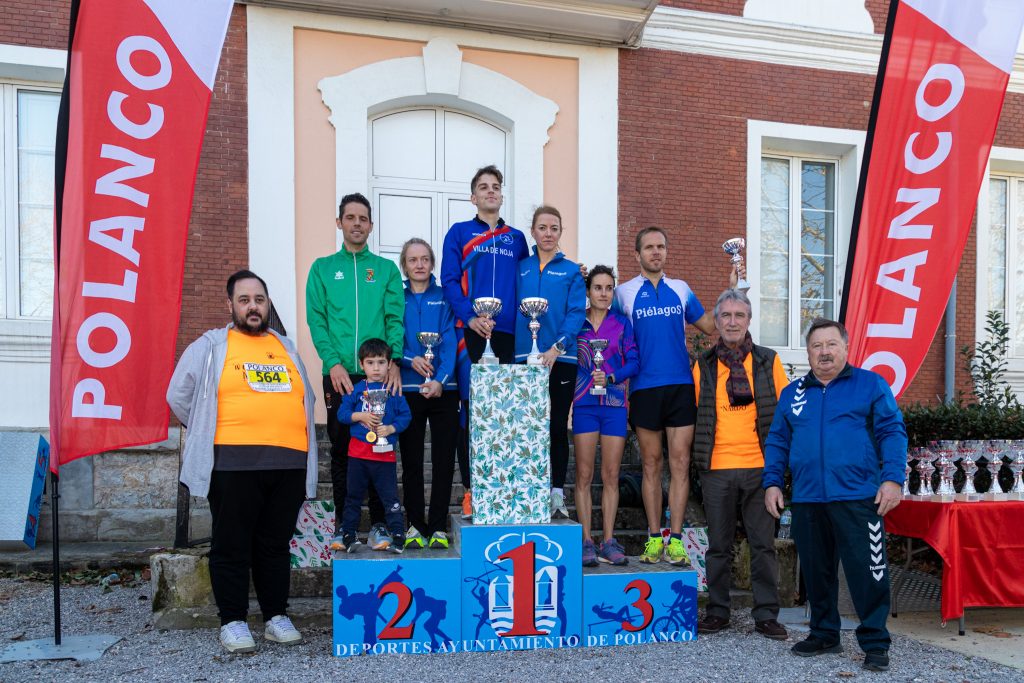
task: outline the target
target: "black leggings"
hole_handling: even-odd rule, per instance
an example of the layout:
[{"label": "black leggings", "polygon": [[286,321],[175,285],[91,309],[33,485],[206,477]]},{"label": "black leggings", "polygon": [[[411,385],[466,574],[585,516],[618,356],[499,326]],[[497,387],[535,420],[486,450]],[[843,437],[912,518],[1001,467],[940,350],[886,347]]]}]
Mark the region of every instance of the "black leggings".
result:
[{"label": "black leggings", "polygon": [[550,374],[549,382],[550,410],[550,441],[551,483],[553,488],[563,488],[566,480],[569,458],[568,427],[569,414],[574,394],[577,371],[577,363],[555,362]]},{"label": "black leggings", "polygon": [[[444,391],[441,397],[426,399],[419,392],[409,391],[403,393],[413,416],[408,428],[399,435],[404,503],[409,525],[414,527],[428,538],[435,532],[445,532],[452,488],[456,443],[458,436],[458,394],[456,390]],[[429,513],[425,515],[424,490],[425,469],[424,464],[424,440],[428,421],[431,435],[431,484]]]}]

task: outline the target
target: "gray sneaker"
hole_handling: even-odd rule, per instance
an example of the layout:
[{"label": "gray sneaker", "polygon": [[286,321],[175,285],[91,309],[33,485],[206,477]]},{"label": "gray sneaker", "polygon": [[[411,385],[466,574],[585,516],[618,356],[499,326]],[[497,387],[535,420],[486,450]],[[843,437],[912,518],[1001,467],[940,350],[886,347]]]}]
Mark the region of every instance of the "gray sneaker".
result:
[{"label": "gray sneaker", "polygon": [[383,551],[388,549],[392,543],[392,539],[386,528],[383,524],[376,524],[372,526],[368,536],[368,544],[372,550],[376,550]]},{"label": "gray sneaker", "polygon": [[552,489],[551,494],[551,519],[555,519],[559,517],[568,519],[569,513],[565,503],[564,494]]}]

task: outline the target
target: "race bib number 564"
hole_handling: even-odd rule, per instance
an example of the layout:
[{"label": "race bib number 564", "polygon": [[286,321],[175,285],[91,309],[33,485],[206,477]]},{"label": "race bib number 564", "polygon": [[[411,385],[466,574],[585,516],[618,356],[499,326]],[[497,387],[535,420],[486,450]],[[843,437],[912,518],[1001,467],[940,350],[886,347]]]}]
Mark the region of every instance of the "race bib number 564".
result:
[{"label": "race bib number 564", "polygon": [[256,392],[291,392],[291,384],[286,365],[271,365],[251,363],[245,363],[243,367],[247,383]]}]

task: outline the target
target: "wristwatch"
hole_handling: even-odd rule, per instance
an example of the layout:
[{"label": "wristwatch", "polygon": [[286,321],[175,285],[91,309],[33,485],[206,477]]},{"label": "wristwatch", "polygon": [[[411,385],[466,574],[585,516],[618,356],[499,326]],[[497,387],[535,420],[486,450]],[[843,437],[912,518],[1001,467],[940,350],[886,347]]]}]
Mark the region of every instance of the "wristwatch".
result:
[{"label": "wristwatch", "polygon": [[560,354],[558,355],[565,355],[566,347],[563,342],[560,340],[554,343],[552,347]]}]

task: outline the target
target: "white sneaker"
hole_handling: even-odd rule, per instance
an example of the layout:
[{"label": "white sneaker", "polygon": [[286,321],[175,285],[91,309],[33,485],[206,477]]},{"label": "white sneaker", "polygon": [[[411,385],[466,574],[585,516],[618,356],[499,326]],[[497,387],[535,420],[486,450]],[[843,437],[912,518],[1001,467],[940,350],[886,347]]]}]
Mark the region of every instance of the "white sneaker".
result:
[{"label": "white sneaker", "polygon": [[551,510],[551,519],[554,519],[560,516],[567,519],[569,517],[569,513],[565,501],[563,492],[557,489],[551,489],[551,500],[550,504]]},{"label": "white sneaker", "polygon": [[220,634],[220,641],[226,650],[232,653],[250,653],[256,651],[256,644],[246,622],[245,621],[235,620],[221,627]]},{"label": "white sneaker", "polygon": [[302,642],[302,635],[294,626],[287,615],[277,615],[265,624],[265,632],[264,636],[266,640],[287,645],[294,645]]}]

